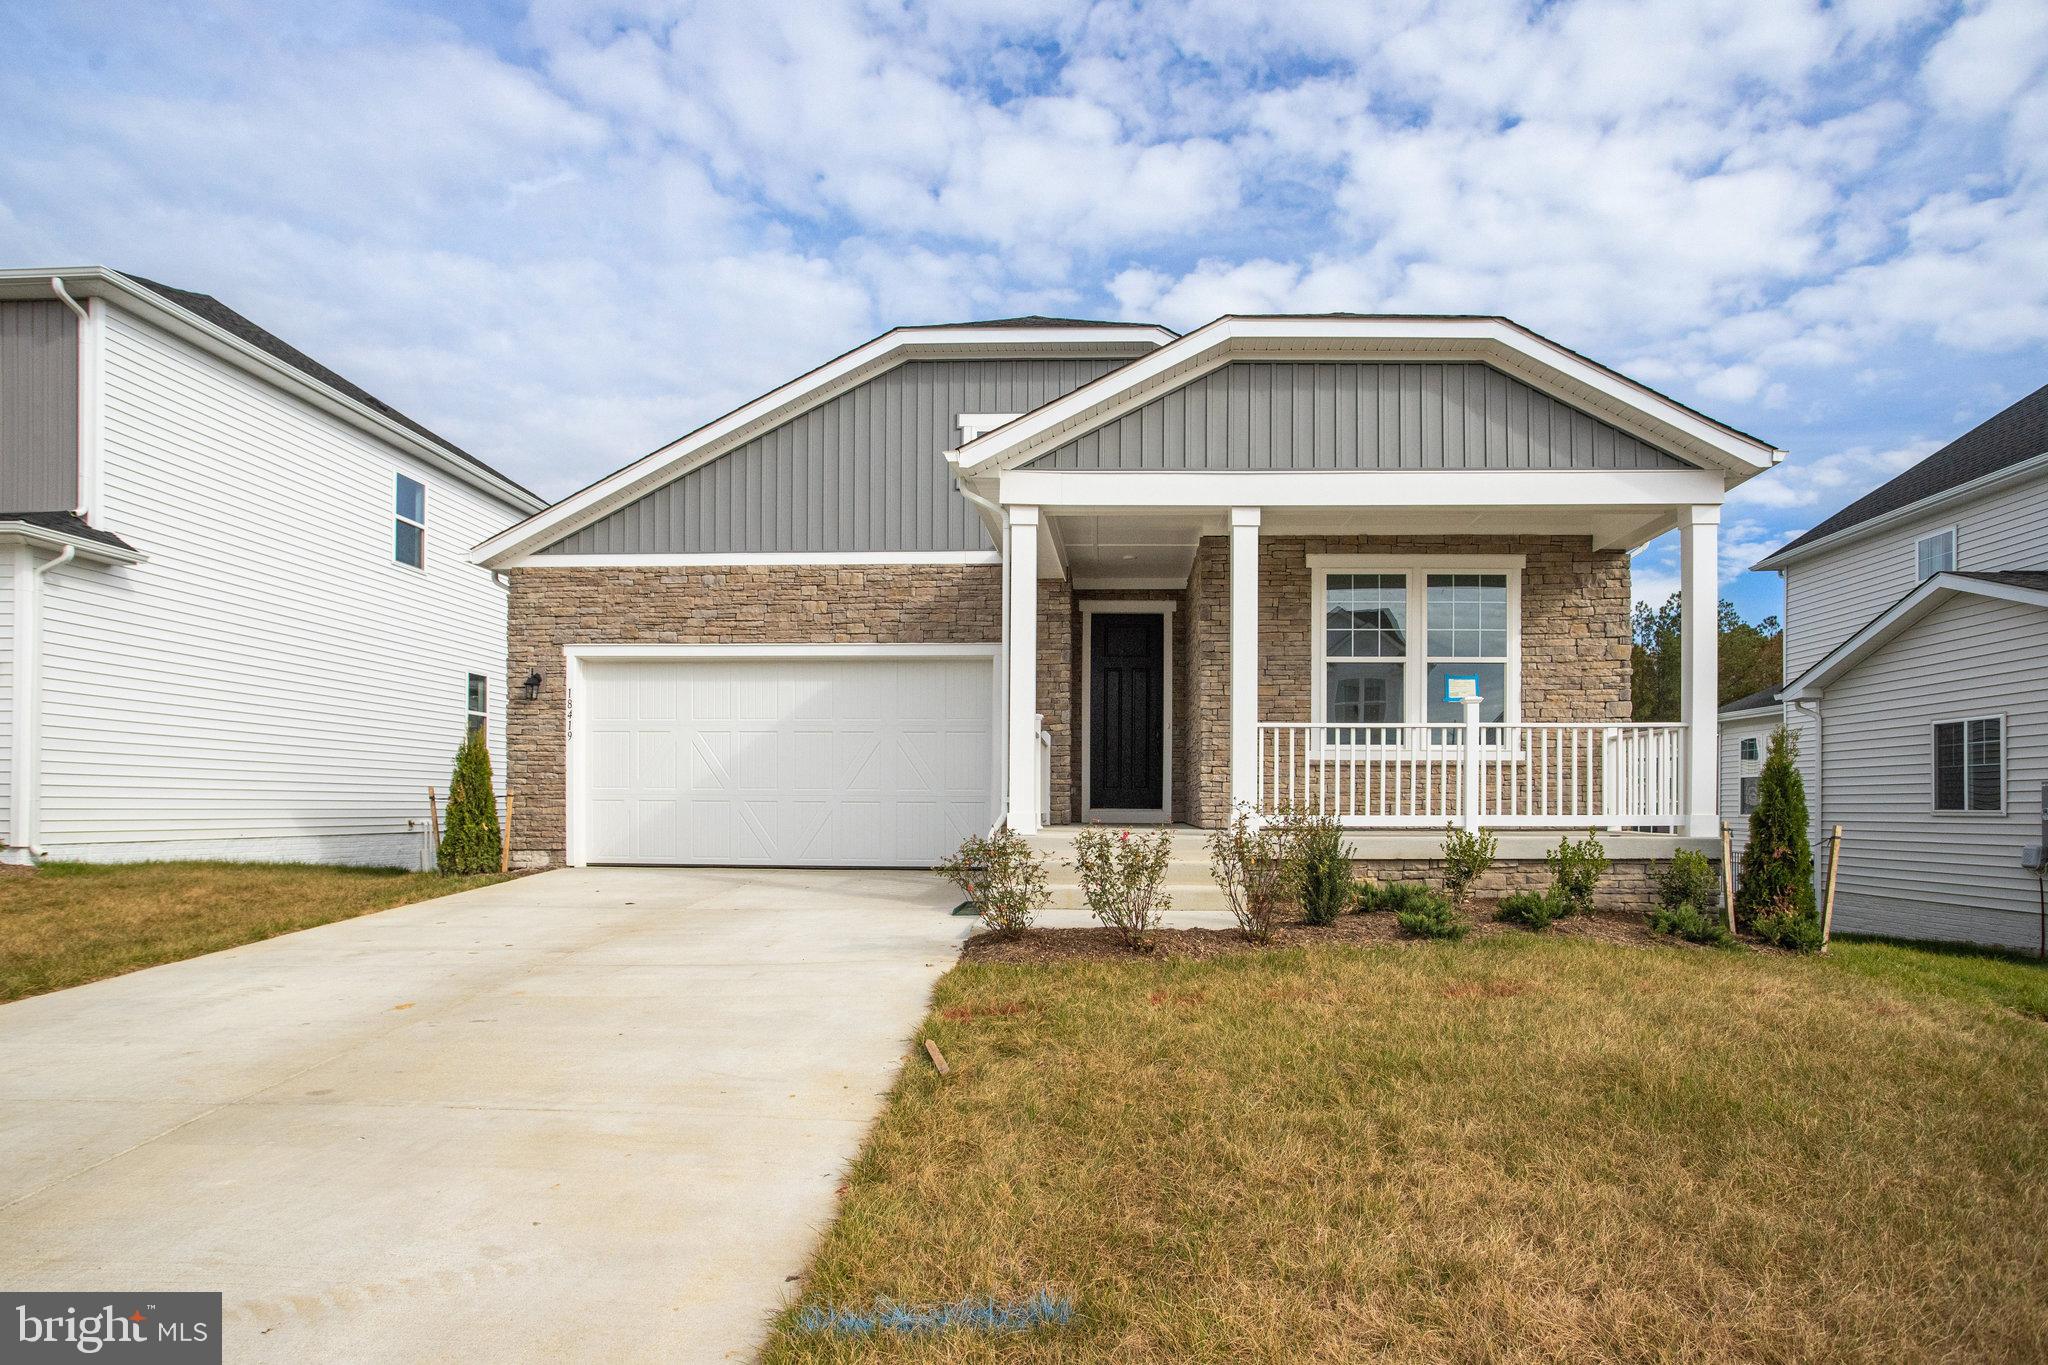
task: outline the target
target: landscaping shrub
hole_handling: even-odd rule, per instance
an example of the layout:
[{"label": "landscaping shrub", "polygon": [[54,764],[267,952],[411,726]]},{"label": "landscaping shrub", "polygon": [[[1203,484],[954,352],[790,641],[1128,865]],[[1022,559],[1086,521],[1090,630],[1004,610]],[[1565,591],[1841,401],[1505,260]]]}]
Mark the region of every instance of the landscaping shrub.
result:
[{"label": "landscaping shrub", "polygon": [[1546,853],[1545,860],[1552,876],[1552,886],[1549,895],[1559,901],[1559,914],[1590,914],[1594,907],[1594,894],[1600,879],[1610,867],[1603,845],[1590,829],[1585,838],[1577,841],[1562,837],[1557,848]]},{"label": "landscaping shrub", "polygon": [[1227,825],[1210,833],[1208,841],[1213,876],[1225,893],[1241,933],[1252,942],[1269,943],[1281,913],[1300,891],[1303,869],[1300,838],[1296,837],[1294,821],[1284,818],[1266,823],[1248,809],[1240,809]]},{"label": "landscaping shrub", "polygon": [[1498,920],[1521,925],[1532,930],[1545,930],[1557,919],[1568,913],[1569,909],[1553,894],[1519,890],[1503,898],[1497,907],[1496,916]]},{"label": "landscaping shrub", "polygon": [[1759,939],[1775,946],[1802,953],[1818,952],[1822,946],[1822,934],[1818,917],[1811,908],[1801,909],[1789,899],[1754,916],[1750,927]]},{"label": "landscaping shrub", "polygon": [[1720,879],[1713,862],[1698,850],[1678,850],[1669,863],[1656,877],[1660,904],[1667,908],[1713,906],[1721,897]]},{"label": "landscaping shrub", "polygon": [[1049,900],[1046,858],[1005,824],[987,836],[970,836],[953,856],[934,870],[955,883],[976,906],[986,928],[1001,937],[1011,937],[1031,927],[1036,911]]},{"label": "landscaping shrub", "polygon": [[1675,905],[1663,905],[1653,910],[1649,917],[1649,926],[1653,932],[1674,936],[1693,942],[1723,947],[1734,946],[1737,941],[1728,933],[1719,916],[1704,913],[1692,904],[1682,903]]},{"label": "landscaping shrub", "polygon": [[448,793],[441,839],[437,853],[437,870],[458,876],[498,872],[502,845],[492,778],[492,766],[483,728],[470,731],[458,751]]},{"label": "landscaping shrub", "polygon": [[1494,835],[1485,831],[1468,832],[1457,828],[1449,828],[1443,842],[1444,875],[1445,889],[1455,909],[1463,910],[1472,887],[1494,863],[1497,853],[1497,841]]},{"label": "landscaping shrub", "polygon": [[1468,931],[1471,925],[1456,909],[1447,898],[1424,888],[1421,897],[1415,897],[1409,906],[1395,912],[1398,926],[1402,932],[1415,937],[1448,940],[1460,940]]},{"label": "landscaping shrub", "polygon": [[1163,829],[1150,836],[1134,836],[1132,831],[1090,828],[1075,836],[1075,864],[1089,909],[1099,922],[1116,932],[1127,947],[1144,947],[1146,933],[1155,926],[1159,915],[1171,902],[1161,888],[1172,848],[1172,833]]},{"label": "landscaping shrub", "polygon": [[1298,896],[1303,917],[1311,925],[1331,925],[1352,901],[1354,891],[1349,860],[1345,852],[1343,831],[1335,816],[1304,815],[1291,820],[1284,837],[1291,837],[1293,856],[1299,859],[1299,881]]},{"label": "landscaping shrub", "polygon": [[1782,725],[1773,733],[1759,779],[1757,802],[1749,818],[1749,837],[1743,853],[1736,906],[1739,921],[1755,928],[1758,917],[1790,911],[1812,918],[1815,914],[1814,863],[1808,836],[1808,814],[1802,779],[1795,765],[1796,741]]},{"label": "landscaping shrub", "polygon": [[1366,882],[1359,885],[1357,907],[1360,912],[1384,912],[1398,914],[1404,910],[1418,909],[1435,895],[1425,884],[1413,882],[1375,883]]}]

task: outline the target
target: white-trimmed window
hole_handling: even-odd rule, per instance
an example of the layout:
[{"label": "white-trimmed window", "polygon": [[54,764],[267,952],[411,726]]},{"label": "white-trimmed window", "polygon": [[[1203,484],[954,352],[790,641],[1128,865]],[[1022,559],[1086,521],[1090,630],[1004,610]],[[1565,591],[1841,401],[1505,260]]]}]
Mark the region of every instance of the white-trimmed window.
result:
[{"label": "white-trimmed window", "polygon": [[394,509],[394,562],[423,569],[426,514],[424,484],[401,473],[396,475]]},{"label": "white-trimmed window", "polygon": [[1395,732],[1376,728],[1421,723],[1450,727],[1463,722],[1462,696],[1479,695],[1481,721],[1511,724],[1518,720],[1520,557],[1398,556],[1310,556],[1315,632],[1311,703],[1325,743],[1390,742]]},{"label": "white-trimmed window", "polygon": [[1953,527],[1917,539],[1915,546],[1917,582],[1922,582],[1938,573],[1953,570],[1956,566],[1956,532]]},{"label": "white-trimmed window", "polygon": [[1934,723],[1932,730],[1932,764],[1933,810],[1950,813],[1998,813],[2004,811],[2005,779],[2003,716]]},{"label": "white-trimmed window", "polygon": [[1739,794],[1740,814],[1747,815],[1752,813],[1759,801],[1760,789],[1760,776],[1745,776],[1740,778]]},{"label": "white-trimmed window", "polygon": [[1754,737],[1747,737],[1740,740],[1739,745],[1739,758],[1745,762],[1756,762],[1759,758],[1759,740]]},{"label": "white-trimmed window", "polygon": [[473,733],[484,728],[488,720],[488,699],[489,689],[487,676],[472,673],[467,675],[466,697],[467,717],[466,732]]}]

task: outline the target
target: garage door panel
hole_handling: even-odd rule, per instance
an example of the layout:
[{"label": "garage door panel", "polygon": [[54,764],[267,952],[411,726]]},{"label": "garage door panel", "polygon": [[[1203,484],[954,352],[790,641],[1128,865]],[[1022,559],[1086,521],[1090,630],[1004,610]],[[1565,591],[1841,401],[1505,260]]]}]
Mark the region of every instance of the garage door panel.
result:
[{"label": "garage door panel", "polygon": [[588,769],[584,813],[586,855],[594,861],[927,866],[952,851],[965,836],[986,830],[994,809],[992,662],[984,658],[869,659],[592,661],[585,672],[591,733],[579,750]]}]

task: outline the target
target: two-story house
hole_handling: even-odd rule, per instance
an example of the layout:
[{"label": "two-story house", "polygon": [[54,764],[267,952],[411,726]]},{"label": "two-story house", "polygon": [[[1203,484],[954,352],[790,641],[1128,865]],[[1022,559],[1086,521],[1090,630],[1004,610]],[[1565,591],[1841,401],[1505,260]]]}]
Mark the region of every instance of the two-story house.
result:
[{"label": "two-story house", "polygon": [[7,860],[213,858],[419,865],[425,855],[429,785],[443,785],[466,729],[485,725],[503,755],[505,590],[467,557],[470,547],[544,505],[537,497],[212,298],[101,268],[0,270],[0,821]]},{"label": "two-story house", "polygon": [[2039,951],[2047,928],[2041,875],[2023,864],[2025,849],[2043,840],[2043,788],[2048,782],[2048,388],[2044,386],[1775,551],[1755,567],[1781,573],[1785,591],[1785,684],[1776,697],[1748,698],[1723,712],[1724,801],[1755,768],[1737,746],[1765,738],[1780,716],[1797,737],[1815,839],[1838,823],[1845,831],[1835,922],[1840,930],[2001,945]]},{"label": "two-story house", "polygon": [[[1434,855],[1449,824],[1499,830],[1507,872],[1528,877],[1562,830],[1608,829],[1622,887],[1681,845],[1715,850],[1715,540],[1724,493],[1777,461],[1776,449],[1499,317],[1226,316],[1184,335],[1145,325],[1038,318],[895,329],[673,442],[479,547],[478,560],[511,580],[515,856],[525,863],[929,864],[998,821],[1053,845],[1085,821],[1215,828],[1241,809],[1317,808],[1351,827],[1354,854],[1392,872]],[[1681,540],[1687,616],[1684,718],[1666,726],[1630,722],[1629,551],[1675,527]]]}]

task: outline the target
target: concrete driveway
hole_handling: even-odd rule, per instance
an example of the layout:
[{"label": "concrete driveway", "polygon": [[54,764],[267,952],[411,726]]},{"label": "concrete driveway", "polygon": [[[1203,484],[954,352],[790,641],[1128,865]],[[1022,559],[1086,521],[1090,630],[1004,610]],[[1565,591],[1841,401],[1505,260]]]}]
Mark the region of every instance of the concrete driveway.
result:
[{"label": "concrete driveway", "polygon": [[956,898],[929,874],[615,869],[552,872],[0,1007],[0,1288],[224,1291],[228,1360],[721,1360],[748,1358],[835,1208],[835,1190],[967,925],[944,914]]}]

